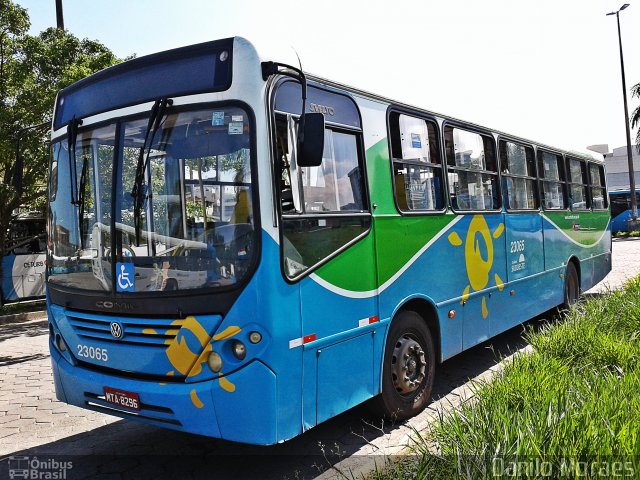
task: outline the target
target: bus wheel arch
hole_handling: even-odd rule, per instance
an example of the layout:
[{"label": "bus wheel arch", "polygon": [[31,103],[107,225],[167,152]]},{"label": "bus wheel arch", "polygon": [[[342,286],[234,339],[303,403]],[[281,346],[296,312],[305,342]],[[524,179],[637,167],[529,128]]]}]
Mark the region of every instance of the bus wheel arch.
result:
[{"label": "bus wheel arch", "polygon": [[416,311],[415,304],[410,302],[413,308],[408,308],[404,306],[396,312],[391,322],[385,343],[382,370],[382,392],[372,401],[372,406],[375,412],[393,420],[402,420],[413,416],[421,412],[428,404],[433,386],[435,373],[436,353],[436,342],[434,342],[432,330],[423,316]]},{"label": "bus wheel arch", "polygon": [[412,311],[418,314],[426,324],[430,331],[434,344],[435,352],[435,356],[437,363],[442,363],[441,350],[441,343],[439,317],[434,304],[430,301],[421,297],[413,297],[400,306],[394,314],[393,320],[403,311]]}]

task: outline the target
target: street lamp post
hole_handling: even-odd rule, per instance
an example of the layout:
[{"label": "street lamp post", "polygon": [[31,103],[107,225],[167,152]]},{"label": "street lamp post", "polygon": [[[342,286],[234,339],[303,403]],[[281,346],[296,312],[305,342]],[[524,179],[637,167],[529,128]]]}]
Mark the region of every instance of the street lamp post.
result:
[{"label": "street lamp post", "polygon": [[635,191],[635,178],[630,133],[630,125],[628,111],[626,88],[626,84],[622,46],[619,13],[630,5],[625,3],[617,11],[606,14],[607,16],[616,15],[619,41],[619,46],[621,70],[624,108],[626,134],[630,189],[631,211],[631,217],[629,223],[630,230],[636,230],[638,222],[638,212],[637,201]]},{"label": "street lamp post", "polygon": [[62,4],[62,0],[57,0],[55,1],[56,5],[56,10],[57,28],[61,30],[64,30],[63,8]]}]

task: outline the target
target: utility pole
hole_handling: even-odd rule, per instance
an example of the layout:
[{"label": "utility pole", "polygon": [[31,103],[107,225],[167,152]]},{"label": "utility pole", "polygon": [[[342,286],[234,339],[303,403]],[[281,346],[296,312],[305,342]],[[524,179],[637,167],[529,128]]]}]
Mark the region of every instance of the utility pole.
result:
[{"label": "utility pole", "polygon": [[623,96],[624,109],[626,133],[629,176],[630,189],[631,217],[629,220],[629,231],[638,230],[638,210],[636,194],[635,178],[631,144],[630,129],[626,89],[626,84],[622,46],[619,13],[623,10],[627,8],[630,4],[624,4],[615,12],[608,13],[607,16],[612,15],[616,15],[619,41],[619,49],[621,69]]},{"label": "utility pole", "polygon": [[64,30],[64,24],[63,11],[62,0],[56,0],[56,10],[57,28],[61,30]]}]

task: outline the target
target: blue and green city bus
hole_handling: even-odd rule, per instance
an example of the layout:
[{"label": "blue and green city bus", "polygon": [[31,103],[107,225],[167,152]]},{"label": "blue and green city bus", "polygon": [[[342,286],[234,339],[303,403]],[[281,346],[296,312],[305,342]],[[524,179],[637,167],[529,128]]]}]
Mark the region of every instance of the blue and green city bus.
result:
[{"label": "blue and green city bus", "polygon": [[576,302],[579,294],[604,278],[611,269],[611,234],[603,162],[331,82],[259,54],[251,42],[235,37],[137,58],[97,73],[59,92],[52,124],[52,154],[49,189],[47,280],[51,355],[57,397],[62,401],[85,408],[172,429],[247,443],[274,444],[291,438],[366,400],[381,414],[403,420],[426,407],[439,363],[551,308]]}]

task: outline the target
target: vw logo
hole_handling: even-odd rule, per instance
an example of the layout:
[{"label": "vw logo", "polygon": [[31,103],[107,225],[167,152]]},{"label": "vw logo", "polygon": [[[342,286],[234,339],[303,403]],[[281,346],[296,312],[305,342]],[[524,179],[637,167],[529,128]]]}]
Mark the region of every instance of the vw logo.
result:
[{"label": "vw logo", "polygon": [[110,325],[110,330],[111,334],[114,338],[118,339],[122,338],[123,334],[123,330],[121,325],[117,322],[112,322]]}]

